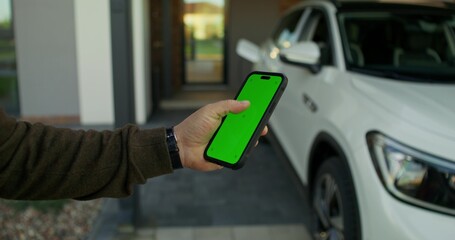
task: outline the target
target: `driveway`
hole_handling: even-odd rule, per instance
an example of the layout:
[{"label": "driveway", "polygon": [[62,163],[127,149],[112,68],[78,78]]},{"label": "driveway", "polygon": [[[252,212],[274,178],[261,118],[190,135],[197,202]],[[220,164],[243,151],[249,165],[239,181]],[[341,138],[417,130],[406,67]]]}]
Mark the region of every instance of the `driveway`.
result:
[{"label": "driveway", "polygon": [[[300,184],[285,158],[276,152],[270,143],[262,140],[242,169],[235,171],[228,169],[205,173],[184,169],[178,170],[171,174],[151,179],[144,185],[140,187],[140,228],[134,237],[128,234],[121,234],[115,239],[206,239],[197,236],[204,235],[232,236],[221,239],[256,239],[261,236],[269,236],[269,239],[309,239],[305,225],[309,223],[309,205],[304,195]],[[191,110],[159,111],[146,127],[170,126],[178,123],[191,113]]]}]

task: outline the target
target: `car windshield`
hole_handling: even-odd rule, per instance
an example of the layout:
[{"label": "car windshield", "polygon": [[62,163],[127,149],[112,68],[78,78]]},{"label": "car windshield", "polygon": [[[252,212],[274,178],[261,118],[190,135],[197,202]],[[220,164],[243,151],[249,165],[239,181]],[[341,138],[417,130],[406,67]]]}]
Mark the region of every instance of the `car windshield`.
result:
[{"label": "car windshield", "polygon": [[448,82],[455,83],[455,14],[442,9],[429,11],[387,11],[383,10],[371,11],[340,12],[338,16],[340,23],[346,61],[349,70],[372,75],[378,75],[389,78],[414,81]]}]

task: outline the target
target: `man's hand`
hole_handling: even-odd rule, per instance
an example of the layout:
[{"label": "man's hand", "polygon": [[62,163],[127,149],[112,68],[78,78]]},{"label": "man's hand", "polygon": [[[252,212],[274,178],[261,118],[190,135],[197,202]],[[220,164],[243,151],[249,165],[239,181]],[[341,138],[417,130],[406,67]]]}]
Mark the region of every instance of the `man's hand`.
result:
[{"label": "man's hand", "polygon": [[[210,139],[221,123],[222,118],[230,112],[233,113],[239,113],[247,109],[251,104],[247,101],[226,100],[207,105],[198,110],[188,117],[181,123],[174,127],[174,132],[176,136],[178,146],[180,150],[180,158],[184,167],[193,169],[195,170],[208,171],[219,169],[223,167],[207,161],[206,161],[203,156],[204,151]],[[263,130],[262,135],[266,135],[268,130],[267,127]]]}]

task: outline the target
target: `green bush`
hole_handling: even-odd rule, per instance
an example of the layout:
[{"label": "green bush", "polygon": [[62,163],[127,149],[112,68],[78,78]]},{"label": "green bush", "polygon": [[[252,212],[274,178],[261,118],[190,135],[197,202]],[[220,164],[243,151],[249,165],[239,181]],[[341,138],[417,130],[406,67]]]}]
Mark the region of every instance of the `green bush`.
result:
[{"label": "green bush", "polygon": [[14,90],[15,79],[13,78],[1,78],[0,76],[0,97],[6,96],[10,94],[10,92]]}]

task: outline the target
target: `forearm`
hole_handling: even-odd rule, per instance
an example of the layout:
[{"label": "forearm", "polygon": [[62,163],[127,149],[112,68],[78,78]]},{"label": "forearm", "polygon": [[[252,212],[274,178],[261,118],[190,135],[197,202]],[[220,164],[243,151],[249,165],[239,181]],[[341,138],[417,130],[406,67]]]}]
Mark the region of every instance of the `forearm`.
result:
[{"label": "forearm", "polygon": [[62,129],[36,124],[17,122],[13,119],[5,117],[0,111],[0,197],[16,199],[49,199],[68,198],[89,199],[103,197],[122,197],[131,194],[131,185],[145,182],[147,178],[171,172],[171,166],[166,146],[164,129],[140,130],[136,126],[129,125],[115,131],[106,131],[102,132]]}]

